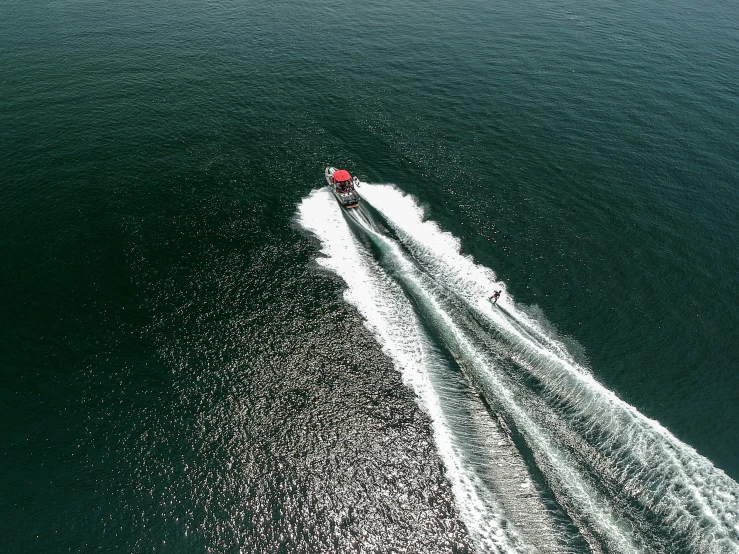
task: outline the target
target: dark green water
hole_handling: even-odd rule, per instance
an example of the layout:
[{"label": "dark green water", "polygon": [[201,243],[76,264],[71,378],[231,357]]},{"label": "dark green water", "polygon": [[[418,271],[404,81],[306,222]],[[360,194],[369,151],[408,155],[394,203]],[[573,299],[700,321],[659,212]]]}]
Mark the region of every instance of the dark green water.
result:
[{"label": "dark green water", "polygon": [[[507,283],[507,295],[568,338],[601,383],[734,479],[739,480],[739,287],[739,77],[739,35],[734,4],[558,2],[410,2],[401,6],[378,2],[130,2],[118,5],[64,0],[17,4],[2,0],[0,4],[0,268],[0,413],[3,463],[0,532],[4,552],[171,551],[287,552],[352,551],[465,552],[475,549],[438,452],[429,418],[354,306],[344,301],[342,279],[315,266],[320,243],[294,222],[299,204],[320,185],[325,165],[345,167],[369,183],[393,183],[415,196],[429,218],[461,240],[463,250]],[[724,547],[643,543],[644,551],[734,552],[737,532]],[[572,523],[572,551],[598,551],[599,537],[587,541],[587,518]],[[729,494],[726,524],[731,526],[739,499]],[[356,337],[349,348],[326,339],[337,334]],[[620,551],[606,541],[603,552]]]}]

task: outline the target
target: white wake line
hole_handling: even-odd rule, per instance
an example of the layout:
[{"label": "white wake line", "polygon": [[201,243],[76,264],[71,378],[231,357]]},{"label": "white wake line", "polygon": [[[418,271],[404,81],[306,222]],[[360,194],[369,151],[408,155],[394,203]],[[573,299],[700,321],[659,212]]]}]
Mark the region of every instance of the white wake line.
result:
[{"label": "white wake line", "polygon": [[[669,456],[672,467],[679,470],[684,481],[691,484],[689,488],[693,499],[707,517],[711,518],[718,526],[722,525],[722,518],[717,515],[711,507],[709,501],[703,493],[703,488],[696,485],[697,478],[686,469],[686,461],[676,456],[676,451],[680,451],[687,457],[692,458],[689,463],[709,464],[696,450],[681,441],[656,420],[648,418],[642,414],[633,406],[620,399],[614,392],[604,386],[589,374],[578,371],[552,353],[544,349],[516,331],[505,318],[486,307],[482,309],[485,315],[518,339],[526,342],[529,349],[558,365],[566,371],[566,377],[576,383],[584,385],[590,393],[596,396],[591,402],[599,401],[608,403],[614,411],[627,414],[636,422],[643,424],[657,434],[664,438],[671,448],[664,448],[662,454]],[[709,472],[719,472],[729,479],[721,470],[710,465]],[[641,457],[639,449],[631,452],[632,456]],[[525,366],[529,365],[527,360],[519,358],[517,360]],[[647,466],[651,461],[642,457],[642,463]]]},{"label": "white wake line", "polygon": [[[316,191],[302,202],[299,208],[301,226],[315,233],[322,242],[321,253],[328,257],[317,260],[324,266],[334,271],[345,280],[349,288],[345,294],[347,300],[358,308],[364,317],[368,328],[378,336],[382,348],[394,361],[419,398],[425,410],[432,417],[435,442],[447,469],[447,473],[461,515],[477,544],[493,552],[502,554],[516,551],[507,536],[512,530],[504,531],[501,509],[483,501],[478,494],[475,477],[467,474],[444,415],[424,367],[425,354],[411,306],[402,305],[384,306],[381,302],[381,295],[375,294],[377,290],[387,289],[391,283],[371,283],[374,279],[360,253],[361,249],[344,222],[339,208],[327,194]],[[389,315],[400,310],[406,313],[399,325],[406,327],[405,332],[392,334],[389,330],[396,327]],[[412,340],[406,340],[406,347],[398,342],[398,337],[408,337],[409,325],[414,331]],[[343,227],[341,234],[336,233],[337,227]],[[491,508],[498,513],[489,513]]]},{"label": "white wake line", "polygon": [[446,311],[415,276],[416,269],[395,243],[369,228],[364,229],[377,240],[383,242],[388,249],[392,251],[396,261],[403,266],[405,275],[418,293],[422,294],[433,310],[442,320],[444,325],[451,334],[468,361],[484,371],[492,384],[498,400],[503,400],[505,410],[513,417],[516,424],[536,446],[535,453],[546,456],[551,467],[558,472],[563,468],[570,467],[566,475],[559,475],[558,481],[569,491],[571,499],[576,500],[583,512],[589,514],[599,525],[598,531],[606,535],[609,543],[623,552],[637,553],[643,551],[629,535],[621,520],[614,512],[607,500],[588,483],[588,479],[573,469],[566,453],[553,443],[537,423],[532,420],[516,401],[513,394],[485,364],[481,367],[478,361],[486,358],[466,337]]},{"label": "white wake line", "polygon": [[[590,373],[576,364],[562,359],[553,352],[544,348],[524,335],[511,324],[509,320],[498,311],[492,308],[486,298],[475,302],[467,296],[458,295],[474,310],[485,315],[488,319],[496,324],[498,329],[504,329],[510,337],[524,342],[528,349],[558,365],[562,366],[575,379],[581,382],[605,398],[614,405],[628,412],[634,417],[648,423],[656,431],[676,444],[692,449],[680,441],[658,422],[643,415],[635,408],[622,400],[610,390],[597,381]],[[501,305],[510,313],[521,319],[521,324],[528,320],[527,316],[517,311],[513,303],[500,300]],[[377,205],[373,204],[376,209],[387,218],[388,222],[395,228],[396,232],[408,232],[388,216],[388,211]],[[363,182],[363,198],[365,198],[368,187],[374,186]],[[499,287],[503,288],[504,284],[495,283],[491,288]],[[461,254],[457,251],[459,257],[464,258]],[[441,232],[435,224],[437,232]],[[430,222],[422,222],[426,225]],[[475,262],[469,262],[476,266]]]},{"label": "white wake line", "polygon": [[[424,220],[424,211],[411,195],[405,194],[393,184],[380,185],[376,184],[362,183],[362,197],[382,214],[401,238],[409,238],[422,248],[421,259],[425,254],[432,253],[436,267],[442,265],[437,260],[444,260],[450,255],[460,267],[446,266],[445,278],[450,276],[455,282],[464,281],[467,286],[476,289],[471,292],[462,290],[458,287],[444,286],[474,308],[490,314],[491,307],[488,299],[496,289],[505,292],[497,304],[506,309],[520,326],[551,348],[562,358],[585,374],[590,371],[576,363],[566,348],[526,314],[516,310],[513,301],[509,302],[506,284],[496,280],[495,274],[491,269],[476,263],[471,256],[461,254],[461,242],[450,233],[443,231],[436,222]],[[429,236],[433,238],[433,243],[428,241]],[[392,200],[381,196],[392,196]]]},{"label": "white wake line", "polygon": [[[681,442],[657,421],[646,417],[634,407],[620,399],[616,394],[602,385],[588,372],[577,364],[564,360],[551,351],[542,347],[518,331],[507,318],[492,308],[486,300],[479,300],[475,302],[467,296],[460,295],[468,304],[473,309],[484,314],[487,318],[508,332],[509,336],[525,343],[528,348],[537,354],[566,369],[573,378],[585,384],[593,390],[609,400],[609,402],[648,424],[657,432],[680,447],[687,447],[694,453],[695,450]],[[389,218],[390,213],[384,207],[373,204],[376,209],[385,216],[390,224],[398,231],[407,233],[406,229],[398,225],[396,221]],[[500,300],[501,305],[505,306],[507,311],[523,321],[528,320],[527,316],[517,311],[513,303]],[[367,197],[366,193],[372,185],[364,184],[362,197]],[[490,288],[501,287],[505,285],[496,283]],[[437,225],[433,224],[437,232],[441,232]],[[457,257],[464,258],[457,250]],[[422,222],[427,225],[431,222]],[[475,262],[469,262],[476,266]],[[409,234],[412,239],[416,238]]]},{"label": "white wake line", "polygon": [[[559,367],[562,373],[573,385],[580,384],[592,395],[591,400],[606,403],[615,413],[625,414],[636,423],[662,437],[669,446],[664,452],[670,459],[672,467],[680,472],[696,504],[700,506],[705,514],[720,526],[727,524],[731,530],[731,523],[722,521],[712,509],[697,482],[704,480],[705,475],[690,476],[686,471],[686,460],[678,459],[677,452],[688,458],[688,463],[702,467],[701,473],[707,472],[714,477],[733,483],[722,471],[714,467],[691,447],[681,442],[657,421],[646,417],[596,380],[593,376],[569,360],[563,359],[525,336],[510,323],[508,319],[488,305],[486,301],[467,294],[459,294],[472,309],[481,312],[501,330],[505,330],[509,337],[526,346],[527,350]],[[423,212],[415,202],[392,186],[368,185],[363,187],[363,197],[378,210],[407,246],[409,241],[429,252],[436,252],[436,258],[449,266],[454,262],[463,267],[467,265],[467,274],[476,274],[483,282],[467,282],[471,287],[479,291],[483,288],[491,290],[500,286],[490,281],[492,272],[486,271],[469,258],[460,254],[458,240],[450,246],[450,237],[441,231],[435,223],[422,220]],[[514,303],[503,304],[509,312],[523,319],[529,319],[515,309]],[[447,267],[446,272],[460,280],[461,270],[453,267]],[[384,192],[390,199],[382,197],[377,191]],[[432,241],[441,243],[440,249]],[[649,460],[642,460],[647,465]]]}]

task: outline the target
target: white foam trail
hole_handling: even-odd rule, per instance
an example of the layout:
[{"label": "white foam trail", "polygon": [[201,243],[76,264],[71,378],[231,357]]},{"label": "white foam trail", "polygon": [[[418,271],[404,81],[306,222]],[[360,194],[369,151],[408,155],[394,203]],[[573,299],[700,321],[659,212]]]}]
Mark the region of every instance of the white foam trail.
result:
[{"label": "white foam trail", "polygon": [[424,283],[423,276],[395,242],[366,226],[365,231],[390,255],[397,266],[399,279],[409,286],[421,307],[434,321],[435,327],[443,336],[447,345],[461,363],[473,368],[476,381],[481,382],[487,391],[494,391],[493,396],[497,403],[511,416],[517,427],[523,431],[531,446],[539,465],[552,468],[549,474],[551,480],[556,481],[557,489],[566,491],[568,501],[579,507],[579,513],[571,514],[578,520],[597,524],[597,534],[618,552],[638,553],[644,551],[629,528],[612,507],[607,498],[596,489],[589,478],[573,463],[565,449],[558,445],[547,430],[532,419],[510,386],[502,380],[488,356],[473,344],[434,294],[433,287]]},{"label": "white foam trail", "polygon": [[[680,441],[657,422],[644,416],[594,379],[588,370],[576,363],[563,344],[543,326],[520,311],[507,293],[499,302],[504,311],[493,308],[486,300],[500,285],[493,272],[461,254],[459,241],[430,221],[424,221],[423,211],[415,200],[392,186],[363,184],[362,197],[381,213],[407,248],[433,279],[465,301],[474,313],[483,314],[508,341],[510,359],[545,388],[532,400],[545,406],[537,413],[521,406],[508,408],[537,455],[552,462],[542,468],[553,487],[576,499],[582,517],[598,526],[597,533],[606,535],[617,551],[632,552],[618,540],[631,534],[626,527],[608,525],[604,529],[587,504],[587,497],[601,498],[596,490],[577,490],[581,485],[572,486],[571,477],[579,474],[579,465],[598,477],[611,496],[607,511],[617,518],[619,509],[623,518],[637,525],[646,537],[651,537],[649,529],[663,527],[677,542],[654,551],[739,552],[739,486],[693,449]],[[547,425],[567,436],[557,441]],[[496,373],[479,366],[482,375],[492,379]],[[484,353],[470,351],[471,356],[485,357]],[[650,522],[643,513],[649,513],[656,522]],[[462,331],[459,339],[467,340]]]},{"label": "white foam trail", "polygon": [[[489,268],[476,263],[471,256],[461,255],[461,242],[450,233],[443,231],[435,222],[425,220],[424,210],[411,195],[405,194],[393,185],[372,185],[362,183],[362,197],[369,201],[388,221],[404,242],[411,241],[414,247],[413,255],[432,271],[435,277],[442,277],[441,282],[472,305],[488,313],[493,312],[487,300],[496,289],[505,291],[498,303],[503,308],[513,308],[511,297],[506,292],[506,283],[497,280],[495,273]],[[572,363],[580,371],[589,373],[588,369],[577,365],[565,345],[544,326],[521,311],[508,310],[515,314],[516,321],[530,336],[533,341],[539,342],[558,356]]]},{"label": "white foam trail", "polygon": [[321,240],[321,252],[324,257],[318,259],[318,263],[339,275],[347,284],[345,299],[356,307],[365,319],[366,325],[377,337],[384,351],[401,371],[405,383],[414,390],[422,406],[432,419],[435,443],[446,468],[461,516],[477,547],[484,552],[502,553],[530,551],[506,520],[505,515],[494,499],[487,497],[477,477],[464,466],[464,457],[450,430],[450,426],[430,378],[429,371],[435,363],[432,349],[427,344],[412,307],[398,285],[378,268],[351,233],[338,205],[324,189],[314,192],[302,201],[298,209],[298,222]]}]

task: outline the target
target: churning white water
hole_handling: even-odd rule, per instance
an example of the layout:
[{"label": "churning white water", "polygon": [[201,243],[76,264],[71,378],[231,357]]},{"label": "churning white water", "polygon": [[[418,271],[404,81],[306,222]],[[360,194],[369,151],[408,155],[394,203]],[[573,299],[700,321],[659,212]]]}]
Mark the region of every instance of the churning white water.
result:
[{"label": "churning white water", "polygon": [[[373,208],[344,213],[326,190],[315,191],[299,205],[298,221],[321,240],[320,264],[337,273],[347,284],[345,299],[355,305],[432,420],[437,447],[446,467],[460,512],[480,552],[567,552],[583,544],[597,552],[739,552],[739,486],[710,462],[600,384],[589,369],[580,365],[546,322],[519,308],[490,269],[461,254],[460,241],[427,220],[415,199],[391,185],[361,185],[362,199]],[[505,290],[498,307],[492,306],[486,298],[499,289]],[[477,395],[482,392],[488,407]]]}]

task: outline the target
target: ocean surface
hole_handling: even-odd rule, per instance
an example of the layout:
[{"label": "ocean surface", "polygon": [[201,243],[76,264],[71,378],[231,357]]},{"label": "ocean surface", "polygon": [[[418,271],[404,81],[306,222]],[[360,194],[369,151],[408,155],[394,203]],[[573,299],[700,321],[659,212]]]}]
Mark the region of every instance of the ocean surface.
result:
[{"label": "ocean surface", "polygon": [[[736,2],[459,1],[347,2],[144,0],[114,3],[85,0],[0,2],[0,552],[85,552],[731,553],[739,552],[739,30]],[[361,209],[344,213],[324,185],[323,170],[330,164],[360,177]],[[496,290],[504,291],[497,307],[486,299]]]}]

